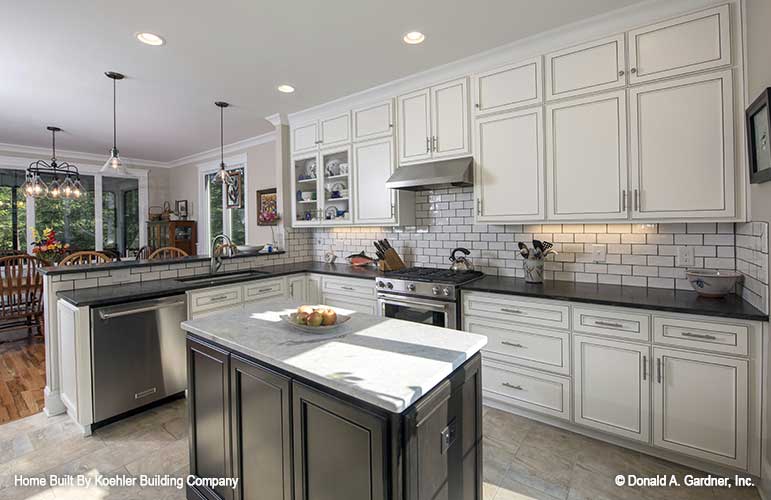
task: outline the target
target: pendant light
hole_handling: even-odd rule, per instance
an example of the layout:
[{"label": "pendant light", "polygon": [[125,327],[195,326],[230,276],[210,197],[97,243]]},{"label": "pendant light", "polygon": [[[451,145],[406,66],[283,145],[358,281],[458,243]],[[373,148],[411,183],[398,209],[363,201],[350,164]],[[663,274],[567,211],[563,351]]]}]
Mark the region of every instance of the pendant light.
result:
[{"label": "pendant light", "polygon": [[113,81],[113,146],[111,152],[110,157],[99,171],[103,173],[110,173],[125,174],[127,173],[119,154],[117,146],[116,107],[116,82],[125,78],[123,74],[112,72],[106,72],[105,75]]},{"label": "pendant light", "polygon": [[[77,199],[87,194],[80,180],[78,168],[74,165],[67,162],[59,162],[56,157],[56,145],[55,134],[62,129],[51,125],[45,128],[52,133],[52,156],[50,161],[40,160],[30,163],[26,173],[26,180],[22,190],[27,196],[36,197],[43,197],[47,196],[54,199],[62,198],[69,199]],[[42,179],[42,175],[52,175],[53,179],[48,186]],[[64,178],[60,182],[60,177]]]},{"label": "pendant light", "polygon": [[216,101],[215,105],[220,108],[220,127],[221,157],[220,168],[214,179],[223,183],[223,185],[230,184],[234,181],[231,176],[227,171],[224,161],[224,123],[223,125],[224,108],[229,107],[229,103],[222,101]]}]

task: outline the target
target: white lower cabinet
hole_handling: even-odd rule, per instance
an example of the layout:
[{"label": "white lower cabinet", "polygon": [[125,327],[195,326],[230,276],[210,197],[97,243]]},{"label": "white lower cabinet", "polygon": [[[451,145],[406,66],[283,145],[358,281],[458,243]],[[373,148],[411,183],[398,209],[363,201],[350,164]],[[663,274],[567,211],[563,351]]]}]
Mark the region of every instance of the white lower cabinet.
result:
[{"label": "white lower cabinet", "polygon": [[650,346],[576,335],[573,338],[574,387],[574,418],[576,423],[639,441],[648,442],[650,430]]},{"label": "white lower cabinet", "polygon": [[297,276],[290,276],[287,278],[288,294],[288,298],[301,302],[308,302],[308,295],[307,291],[308,287],[309,277],[305,275],[301,275]]},{"label": "white lower cabinet", "polygon": [[654,351],[656,381],[653,392],[654,428],[654,445],[706,460],[743,469],[748,465],[748,395],[749,391],[748,364],[746,360],[656,347]]},{"label": "white lower cabinet", "polygon": [[306,301],[310,304],[320,304],[322,301],[322,276],[312,274],[307,276]]},{"label": "white lower cabinet", "polygon": [[331,294],[325,294],[323,301],[325,305],[349,310],[356,312],[373,315],[377,315],[377,310],[376,301],[372,300],[355,297]]}]

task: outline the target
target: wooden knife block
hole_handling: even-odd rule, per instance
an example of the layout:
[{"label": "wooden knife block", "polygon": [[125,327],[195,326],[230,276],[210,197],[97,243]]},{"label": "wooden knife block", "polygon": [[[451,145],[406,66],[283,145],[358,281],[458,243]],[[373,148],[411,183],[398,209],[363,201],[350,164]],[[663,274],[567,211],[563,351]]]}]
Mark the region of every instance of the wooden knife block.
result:
[{"label": "wooden knife block", "polygon": [[378,262],[378,266],[381,271],[394,271],[402,269],[406,267],[404,263],[396,251],[392,248],[385,251],[384,258]]}]

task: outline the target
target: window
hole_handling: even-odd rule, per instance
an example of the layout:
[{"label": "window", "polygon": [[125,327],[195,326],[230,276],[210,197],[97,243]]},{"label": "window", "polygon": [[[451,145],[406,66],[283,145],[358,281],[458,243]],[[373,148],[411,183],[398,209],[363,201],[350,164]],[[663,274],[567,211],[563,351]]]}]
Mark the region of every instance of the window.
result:
[{"label": "window", "polygon": [[0,250],[26,250],[26,199],[21,187],[24,182],[24,175],[23,171],[0,169]]},{"label": "window", "polygon": [[131,251],[137,251],[139,247],[139,237],[138,180],[129,178],[102,177],[102,229],[103,249],[113,251],[125,256]]},{"label": "window", "polygon": [[[240,197],[240,208],[227,208],[226,192],[221,181],[215,180],[216,172],[205,174],[205,184],[206,204],[208,212],[208,237],[209,241],[218,234],[226,234],[231,238],[234,244],[243,245],[246,241],[246,215],[243,196],[244,186],[242,181]],[[244,168],[229,169],[230,174],[240,175],[243,182]]]},{"label": "window", "polygon": [[40,235],[48,227],[55,231],[57,239],[65,243],[69,243],[74,251],[95,249],[95,222],[94,177],[81,175],[81,181],[88,195],[77,199],[53,199],[45,197],[35,199],[35,227]]}]

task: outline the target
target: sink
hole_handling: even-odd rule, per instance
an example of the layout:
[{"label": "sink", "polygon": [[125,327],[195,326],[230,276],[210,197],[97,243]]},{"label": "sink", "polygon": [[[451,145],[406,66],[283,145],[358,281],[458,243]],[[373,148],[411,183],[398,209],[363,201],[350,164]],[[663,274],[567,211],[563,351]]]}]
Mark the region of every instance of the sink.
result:
[{"label": "sink", "polygon": [[188,283],[193,283],[197,284],[202,283],[214,284],[225,281],[245,279],[263,276],[270,274],[264,271],[251,270],[247,271],[243,271],[200,275],[183,278],[178,278],[177,281]]}]

